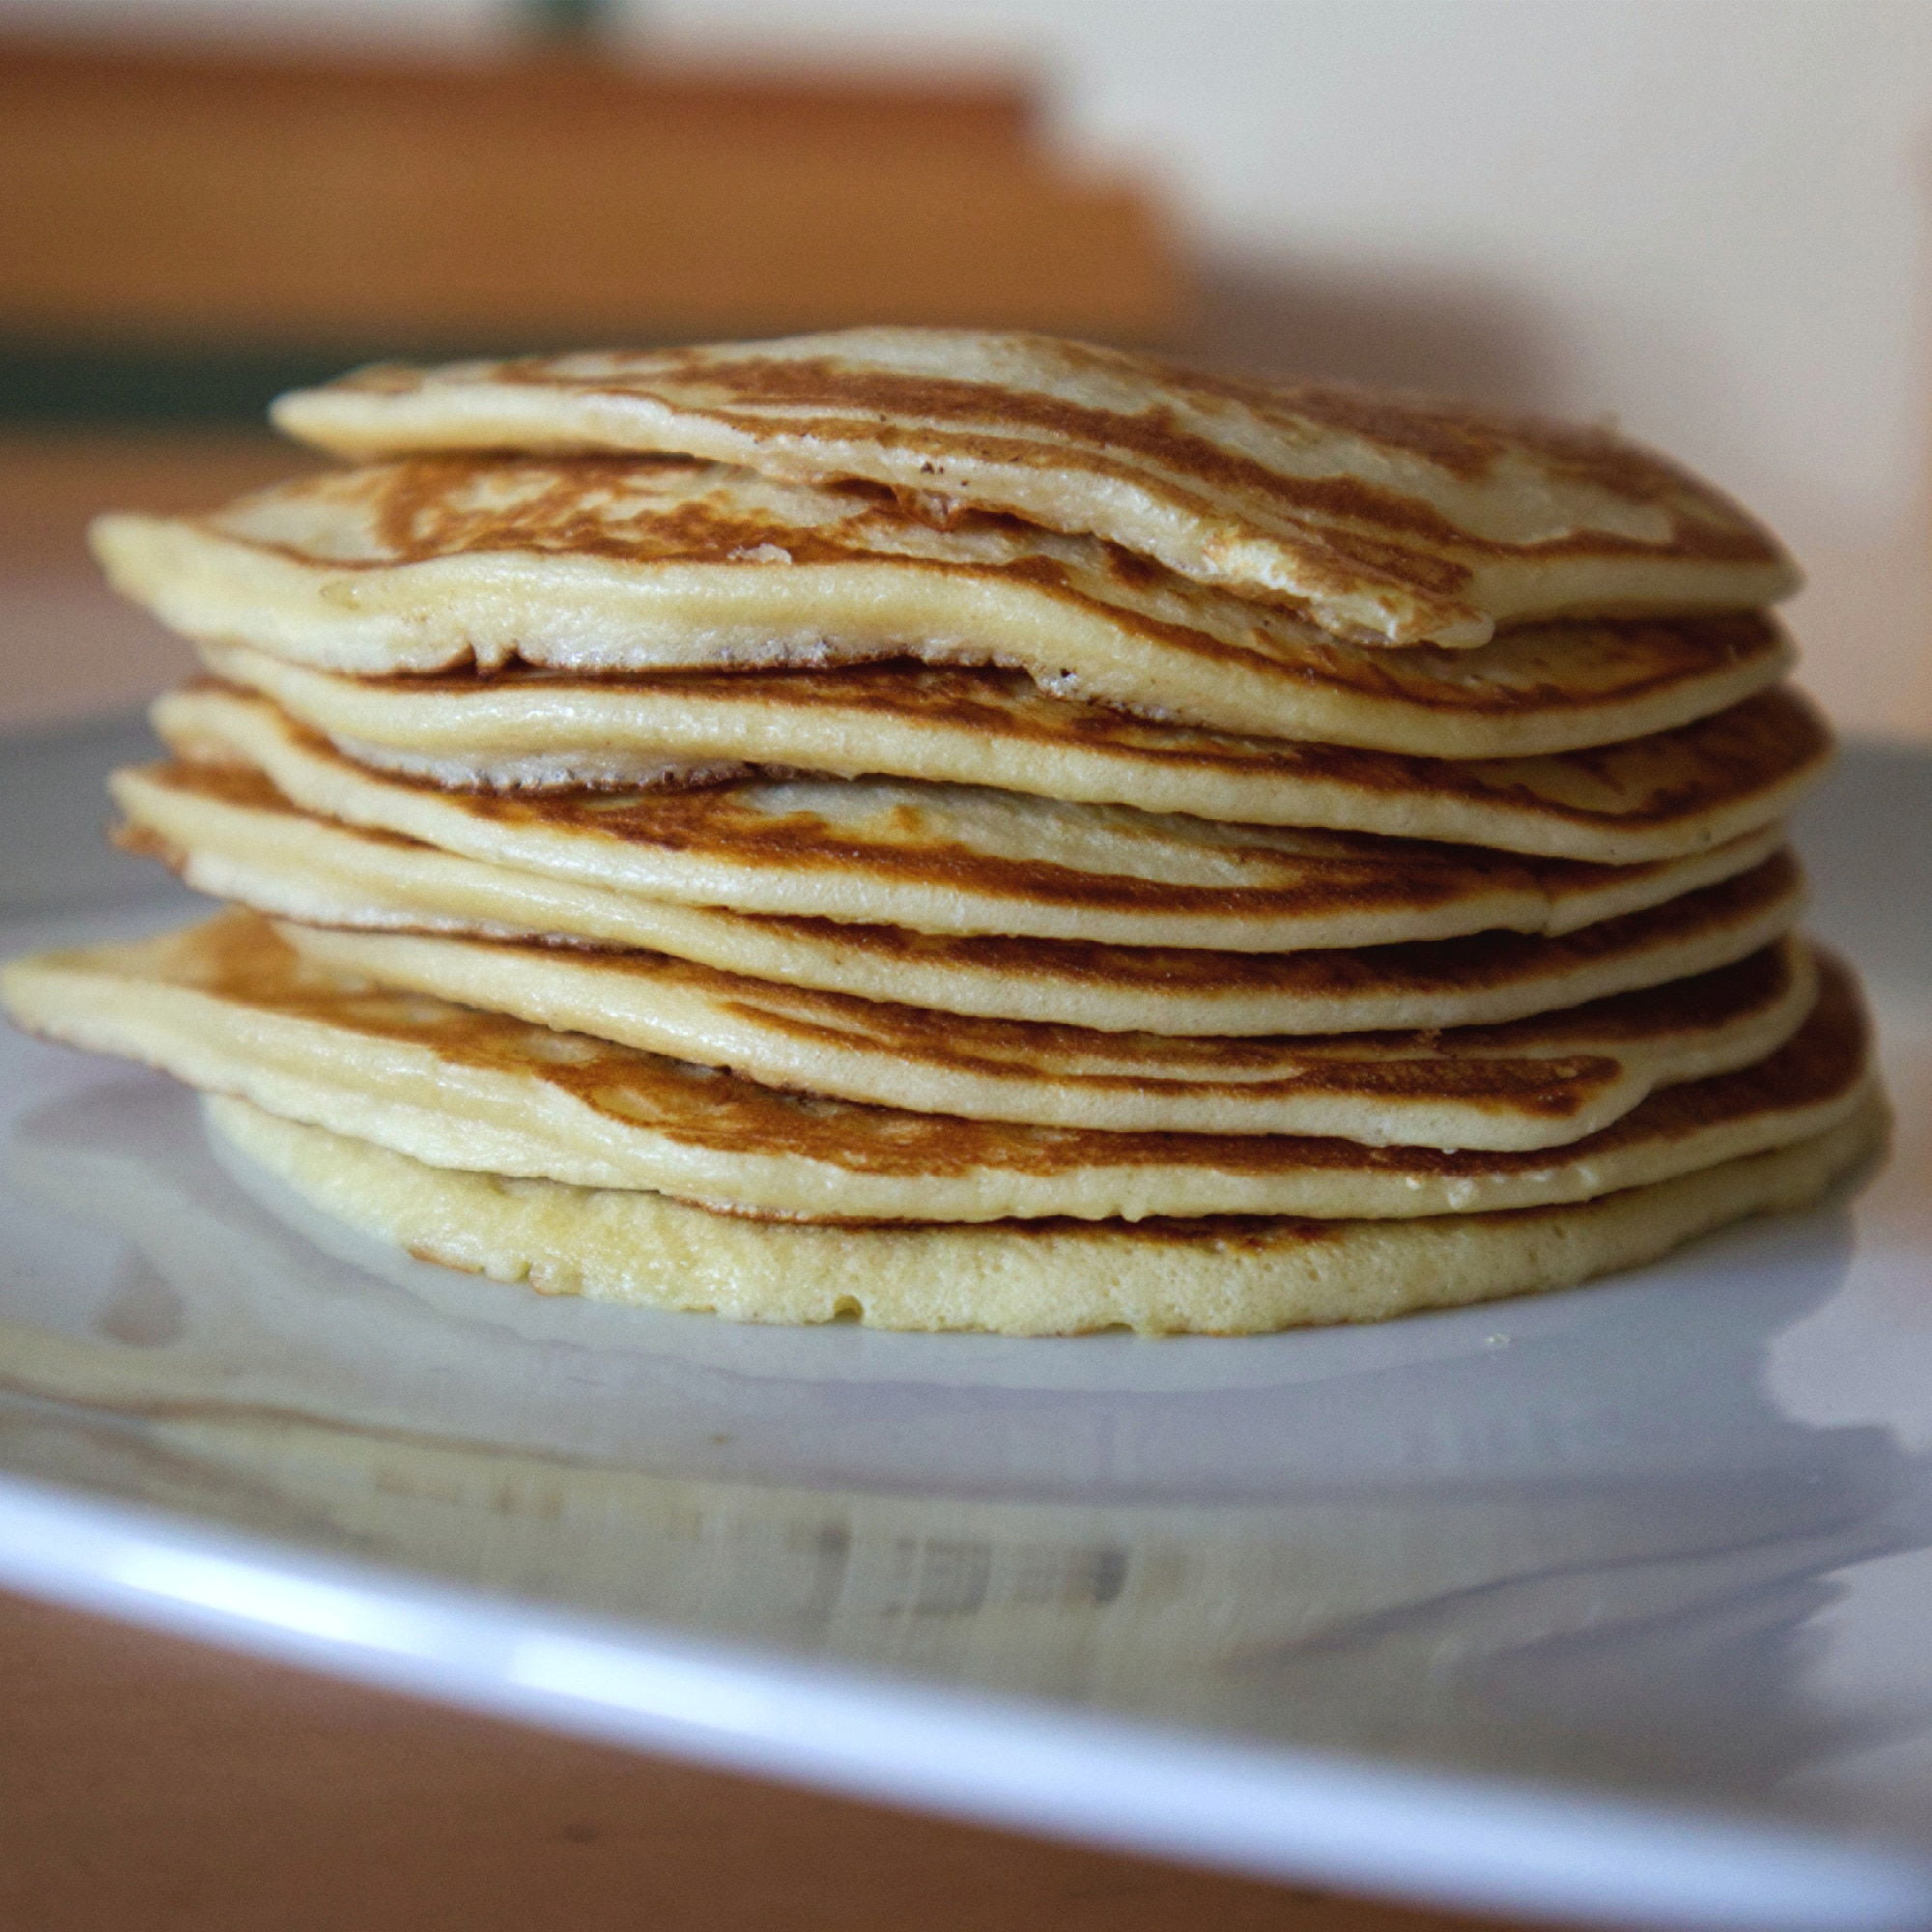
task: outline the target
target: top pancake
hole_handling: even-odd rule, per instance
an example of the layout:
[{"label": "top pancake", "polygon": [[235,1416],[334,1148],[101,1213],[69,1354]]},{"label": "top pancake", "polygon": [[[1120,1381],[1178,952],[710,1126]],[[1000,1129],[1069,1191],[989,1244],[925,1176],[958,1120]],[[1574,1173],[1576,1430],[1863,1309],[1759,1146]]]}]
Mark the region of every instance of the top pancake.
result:
[{"label": "top pancake", "polygon": [[1365,649],[1340,642],[1300,616],[1185,580],[1093,537],[1059,535],[1002,517],[967,517],[938,530],[864,492],[772,481],[745,469],[671,459],[528,459],[429,458],[294,480],[200,518],[101,517],[93,543],[115,586],[193,639],[243,644],[300,666],[375,677],[525,665],[582,674],[832,667],[891,658],[1017,668],[1045,690],[1159,719],[1227,730],[1448,757],[1531,754],[1616,743],[1709,715],[1773,684],[1791,664],[1789,643],[1756,612],[1520,626],[1481,650]]},{"label": "top pancake", "polygon": [[420,370],[385,364],[278,401],[275,421],[297,437],[353,458],[454,449],[675,452],[728,462],[792,480],[881,483],[938,526],[964,509],[1005,511],[1048,528],[1094,535],[1196,581],[1294,607],[1331,633],[1366,643],[1477,646],[1502,623],[1559,614],[1755,608],[1791,592],[1799,579],[1773,539],[1725,497],[1668,463],[1602,430],[1512,419],[1341,387],[1268,384],[1194,373],[1152,358],[1035,336],[874,327],[767,343],[562,355]]}]

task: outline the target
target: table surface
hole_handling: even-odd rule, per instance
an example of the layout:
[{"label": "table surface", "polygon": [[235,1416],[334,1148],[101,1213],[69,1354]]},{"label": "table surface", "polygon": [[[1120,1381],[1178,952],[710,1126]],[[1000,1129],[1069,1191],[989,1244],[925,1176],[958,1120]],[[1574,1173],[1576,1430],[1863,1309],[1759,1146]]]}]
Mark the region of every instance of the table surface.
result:
[{"label": "table surface", "polygon": [[587,1932],[641,1925],[668,1928],[966,1932],[1026,1926],[1115,1932],[1196,1924],[1238,1932],[1451,1932],[1476,1922],[1203,1873],[934,1821],[550,1737],[0,1595],[0,1924],[49,1932],[490,1932],[548,1924]]}]

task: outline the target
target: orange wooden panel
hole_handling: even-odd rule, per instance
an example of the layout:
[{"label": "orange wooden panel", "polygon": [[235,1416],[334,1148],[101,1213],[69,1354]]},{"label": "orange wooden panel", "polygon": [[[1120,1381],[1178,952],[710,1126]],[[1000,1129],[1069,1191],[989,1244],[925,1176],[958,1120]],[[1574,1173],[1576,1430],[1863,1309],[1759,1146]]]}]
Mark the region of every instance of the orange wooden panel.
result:
[{"label": "orange wooden panel", "polygon": [[887,320],[1014,325],[1137,338],[1170,333],[1185,305],[1175,252],[1159,211],[1129,185],[1075,177],[1031,140],[1027,99],[1015,89],[668,77],[552,60],[463,70],[301,69],[14,52],[0,56],[0,328],[34,334],[264,342],[624,339]]}]

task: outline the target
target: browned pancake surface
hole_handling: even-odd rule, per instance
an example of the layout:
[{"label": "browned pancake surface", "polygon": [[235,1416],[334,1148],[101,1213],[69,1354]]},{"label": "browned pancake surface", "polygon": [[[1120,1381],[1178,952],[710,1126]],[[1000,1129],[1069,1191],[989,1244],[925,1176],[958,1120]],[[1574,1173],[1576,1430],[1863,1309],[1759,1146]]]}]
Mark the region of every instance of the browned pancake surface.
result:
[{"label": "browned pancake surface", "polygon": [[[1716,927],[1742,926],[1791,899],[1803,884],[1798,863],[1786,848],[1745,872],[1656,906],[1553,936],[1491,931],[1454,939],[1369,947],[1258,953],[989,936],[955,936],[821,920],[736,914],[747,926],[808,939],[891,966],[926,960],[1019,980],[1045,978],[1066,984],[1151,990],[1179,988],[1319,999],[1405,994],[1422,1001],[1462,989],[1497,989],[1543,977],[1558,980],[1621,954],[1665,949]],[[168,788],[295,820],[308,818],[253,767],[178,760],[144,768],[144,777]],[[139,830],[120,835],[129,848],[178,866],[183,855]],[[430,850],[402,836],[357,827],[355,836],[402,849]]]},{"label": "browned pancake surface", "polygon": [[1300,993],[1311,997],[1402,990],[1422,994],[1504,983],[1548,970],[1558,962],[1579,966],[1635,947],[1658,945],[1782,899],[1800,881],[1797,861],[1782,850],[1747,873],[1652,908],[1554,937],[1491,931],[1451,940],[1277,953],[1238,953],[1174,948],[1142,948],[983,936],[956,937],[819,921],[758,919],[759,925],[799,930],[885,960],[941,956],[996,972],[1043,972],[1065,981],[1126,986],[1177,986]]},{"label": "browned pancake surface", "polygon": [[[491,456],[427,455],[360,470],[300,478],[196,521],[222,539],[338,572],[371,572],[479,554],[606,559],[618,564],[755,565],[767,558],[797,570],[905,556],[926,572],[994,581],[1016,578],[1070,606],[1099,603],[1121,628],[1209,667],[1268,667],[1308,683],[1431,709],[1481,715],[1542,714],[1642,697],[1782,653],[1782,634],[1758,611],[1740,611],[1632,619],[1544,621],[1503,634],[1475,658],[1460,648],[1358,648],[1268,607],[1246,607],[1171,579],[1159,566],[1109,544],[1060,554],[1035,544],[1022,525],[980,513],[952,518],[935,540],[894,503],[831,490],[779,514],[727,469],[680,460],[581,457],[566,463]],[[332,547],[314,515],[337,505],[351,514],[353,536]],[[853,648],[828,639],[828,662]]]},{"label": "browned pancake surface", "polygon": [[1511,1152],[1368,1147],[1347,1141],[1297,1135],[1128,1133],[973,1121],[781,1093],[732,1075],[421,996],[362,985],[307,964],[257,917],[235,913],[183,936],[170,956],[166,977],[234,1006],[414,1046],[425,1046],[451,1063],[527,1079],[534,1073],[598,1113],[642,1124],[673,1141],[731,1153],[798,1155],[854,1175],[956,1177],[990,1168],[1016,1175],[1060,1175],[1083,1169],[1186,1166],[1240,1176],[1320,1170],[1471,1179],[1527,1174],[1609,1153],[1626,1145],[1682,1140],[1719,1123],[1823,1104],[1850,1092],[1864,1076],[1869,1030],[1853,977],[1840,962],[1820,953],[1820,994],[1809,1019],[1781,1049],[1741,1071],[1658,1091],[1607,1129],[1560,1149]]},{"label": "browned pancake surface", "polygon": [[171,746],[198,757],[256,764],[307,810],[420,838],[448,852],[662,899],[776,915],[893,923],[926,930],[1237,950],[1372,945],[1491,928],[1560,932],[1664,900],[1754,865],[1777,843],[1777,827],[1762,827],[1702,853],[1619,866],[1365,834],[1216,823],[1189,815],[1058,801],[1007,791],[888,779],[740,781],[701,790],[563,790],[524,795],[451,790],[423,778],[367,770],[264,699],[206,681],[157,700],[154,722]]},{"label": "browned pancake surface", "polygon": [[[1790,687],[1778,687],[1677,728],[1601,748],[1514,759],[1446,759],[1336,745],[1253,737],[1139,719],[1111,707],[1057,699],[1018,672],[891,663],[799,671],[676,672],[591,677],[526,667],[352,680],[376,695],[489,704],[492,724],[518,703],[562,714],[581,706],[591,733],[630,696],[650,705],[761,706],[780,713],[832,713],[849,719],[914,719],[1043,750],[1087,749],[1150,766],[1343,787],[1364,801],[1398,805],[1418,795],[1480,806],[1533,808],[1539,817],[1630,834],[1664,827],[1782,787],[1824,765],[1833,738],[1815,707]],[[699,782],[718,782],[714,767],[704,763]]]},{"label": "browned pancake surface", "polygon": [[792,478],[883,483],[919,513],[944,523],[965,507],[1015,512],[1051,527],[1095,533],[1194,577],[1301,604],[1327,627],[1386,642],[1481,643],[1497,620],[1594,593],[1609,600],[1750,605],[1786,593],[1796,579],[1772,538],[1724,497],[1676,467],[1600,429],[1548,424],[1331,385],[1265,384],[1203,374],[1151,358],[1037,337],[873,328],[780,342],[540,357],[431,371],[383,367],[280,401],[276,419],[293,432],[353,455],[442,446],[670,450],[746,464]]}]

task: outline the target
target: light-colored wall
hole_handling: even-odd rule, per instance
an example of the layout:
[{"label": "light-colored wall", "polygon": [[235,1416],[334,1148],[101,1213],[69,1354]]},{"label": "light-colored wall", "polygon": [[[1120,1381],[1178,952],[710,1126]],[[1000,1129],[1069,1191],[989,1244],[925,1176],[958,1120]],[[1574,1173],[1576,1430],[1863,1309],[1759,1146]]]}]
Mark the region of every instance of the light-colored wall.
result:
[{"label": "light-colored wall", "polygon": [[[1151,166],[1195,222],[1224,313],[1225,347],[1241,357],[1457,387],[1573,414],[1609,414],[1731,487],[1778,526],[1811,568],[1815,587],[1797,611],[1819,687],[1850,724],[1932,729],[1931,311],[1922,265],[1932,169],[1932,5],[1923,0],[629,0],[624,32],[662,50],[920,63],[965,53],[1037,57],[1052,79],[1060,137],[1076,152]],[[167,0],[166,15],[270,23],[368,22],[373,0]],[[490,0],[422,0],[384,7],[388,33],[415,27],[474,39],[507,14]],[[31,0],[38,18],[128,18],[128,0]]]},{"label": "light-colored wall", "polygon": [[904,6],[901,0],[647,0],[660,37],[736,43],[776,36],[810,47],[830,32],[870,47],[909,44],[910,32],[965,45],[1039,47],[1051,62],[1072,139],[1157,162],[1217,244],[1321,282],[1381,276],[1391,293],[1436,279],[1488,297],[1530,361],[1522,384],[1552,406],[1586,415],[1614,411],[1634,429],[1747,489],[1770,516],[1831,540],[1868,535],[1914,501],[1927,451],[1920,367],[1932,367],[1918,272],[1932,161],[1932,6],[1875,0],[1060,0]]}]

